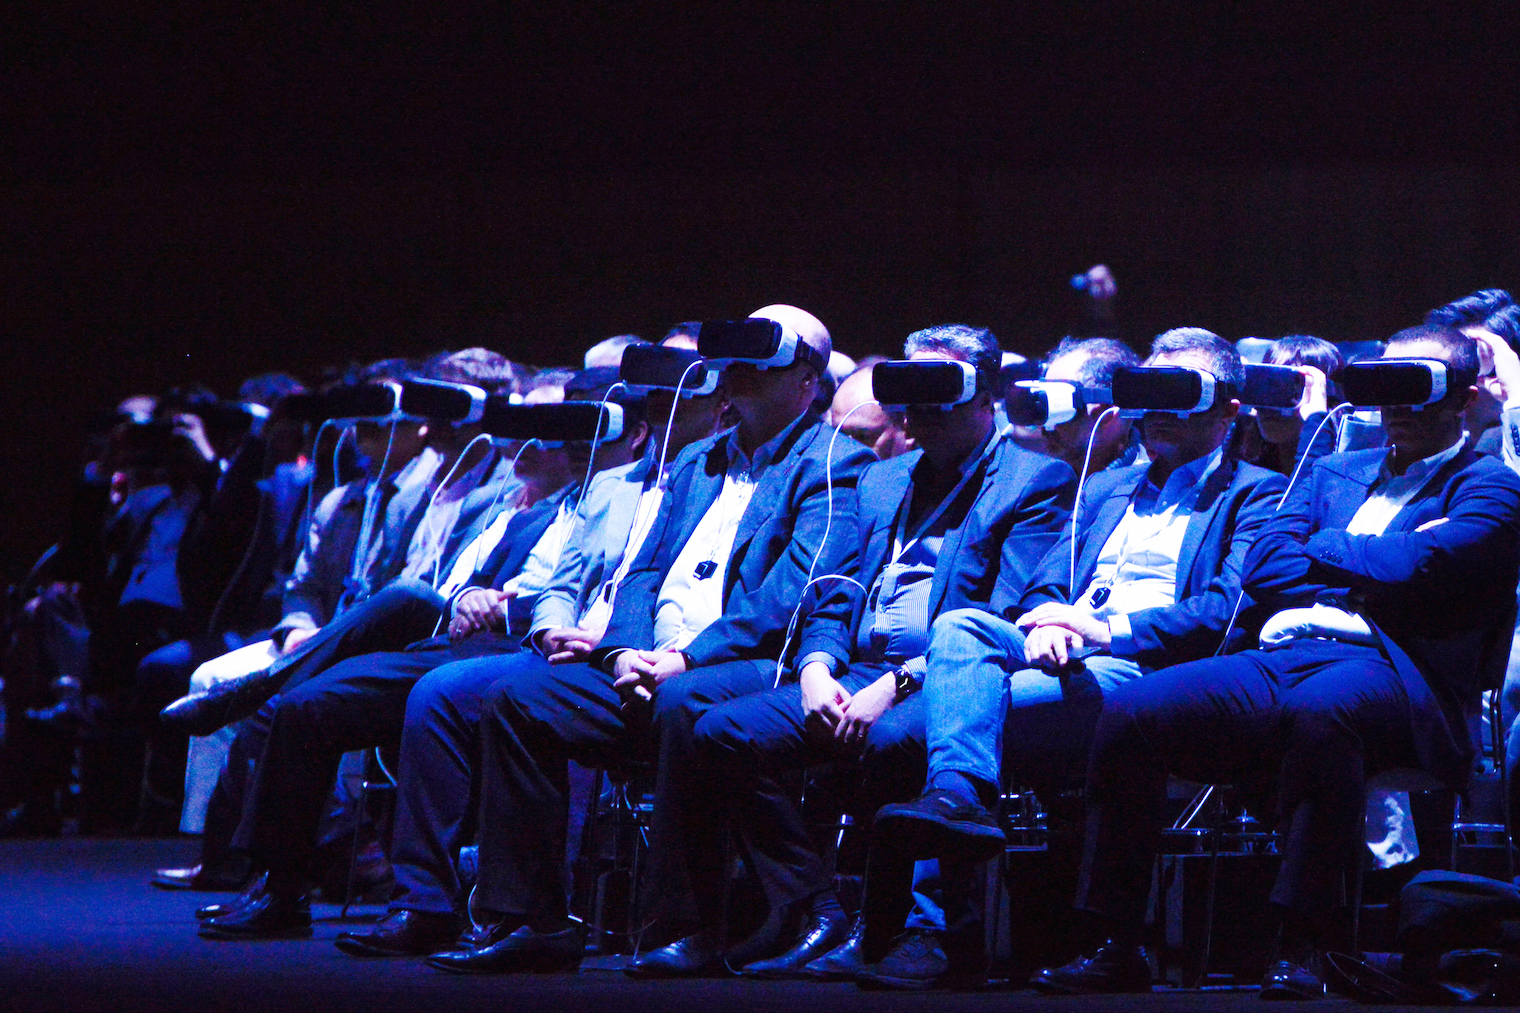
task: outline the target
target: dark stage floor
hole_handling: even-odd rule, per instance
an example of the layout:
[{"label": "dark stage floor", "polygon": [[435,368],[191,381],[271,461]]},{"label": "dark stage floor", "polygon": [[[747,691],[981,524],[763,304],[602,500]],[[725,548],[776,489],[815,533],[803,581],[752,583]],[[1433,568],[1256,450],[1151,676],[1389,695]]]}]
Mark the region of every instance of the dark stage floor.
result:
[{"label": "dark stage floor", "polygon": [[[826,1008],[832,1011],[921,1009],[927,1005],[948,1010],[1262,1010],[1254,993],[1166,994],[1079,999],[1048,998],[1026,991],[918,995],[863,993],[851,985],[778,984],[743,981],[634,982],[613,971],[584,971],[577,975],[471,978],[450,977],[410,960],[367,962],[341,955],[330,942],[342,927],[336,906],[319,905],[314,940],[216,944],[197,938],[192,911],[210,895],[161,892],[146,885],[151,868],[193,861],[194,845],[183,840],[0,841],[0,1010],[13,1011],[236,1011],[300,1009],[326,1013],[357,1013],[577,1009],[597,1013],[744,1010],[786,1011]],[[359,915],[373,918],[380,909],[364,908]]]}]

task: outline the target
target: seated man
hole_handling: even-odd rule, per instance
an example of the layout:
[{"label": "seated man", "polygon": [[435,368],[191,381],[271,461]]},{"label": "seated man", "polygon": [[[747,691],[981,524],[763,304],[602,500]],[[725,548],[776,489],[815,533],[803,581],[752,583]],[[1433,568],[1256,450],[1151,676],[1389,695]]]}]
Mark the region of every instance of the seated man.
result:
[{"label": "seated man", "polygon": [[[652,833],[658,849],[678,838],[689,788],[669,775],[685,766],[668,762],[673,754],[690,753],[692,727],[707,706],[772,685],[787,615],[802,599],[811,573],[830,573],[853,539],[856,478],[870,455],[850,440],[831,448],[831,432],[811,409],[831,346],[828,332],[816,318],[791,306],[771,306],[754,314],[779,324],[779,347],[791,349],[790,361],[762,370],[742,359],[726,368],[724,382],[740,421],[737,427],[688,447],[672,467],[669,488],[650,533],[618,589],[608,627],[589,663],[553,664],[529,653],[498,659],[499,677],[486,693],[480,727],[481,775],[479,877],[470,909],[480,923],[465,949],[430,956],[430,965],[455,972],[494,973],[572,969],[580,963],[585,928],[567,919],[565,877],[569,760],[620,767],[652,756],[657,768]],[[687,889],[672,887],[659,897],[661,921],[673,935],[695,922],[695,900]]]},{"label": "seated man", "polygon": [[[574,483],[524,512],[492,522],[476,540],[499,539],[468,584],[452,597],[450,634],[421,640],[396,653],[367,652],[336,660],[297,685],[287,685],[239,735],[251,743],[263,738],[237,836],[258,867],[269,871],[266,883],[233,909],[205,921],[201,933],[209,938],[249,938],[310,932],[309,904],[304,899],[325,800],[343,752],[395,742],[400,733],[408,692],[422,674],[451,661],[515,648],[507,612],[510,600],[503,586],[536,595],[548,578],[528,578],[532,572],[551,574],[572,526],[579,485]],[[623,393],[610,398],[624,407],[625,430],[620,436],[597,447],[594,462],[582,458],[581,465],[618,467],[642,453],[649,432],[641,417],[642,397]],[[451,584],[476,567],[478,545],[461,548],[452,566]]]},{"label": "seated man", "polygon": [[[1005,838],[994,817],[1006,765],[1037,787],[1058,788],[1079,777],[1092,731],[1106,696],[1121,685],[1181,658],[1202,658],[1220,650],[1239,598],[1239,575],[1248,546],[1273,509],[1284,484],[1282,477],[1223,457],[1222,448],[1240,403],[1223,400],[1184,418],[1152,411],[1141,420],[1141,435],[1150,463],[1103,472],[1086,482],[1081,510],[1041,562],[1028,588],[994,596],[990,608],[950,611],[936,621],[929,640],[923,739],[892,743],[883,737],[866,756],[868,776],[881,783],[900,782],[928,771],[920,798],[883,807],[877,814],[875,848],[939,862],[941,902],[920,882],[917,907],[892,952],[860,973],[864,984],[915,989],[976,980],[985,974],[981,931],[966,894],[976,865],[1001,850]],[[1240,389],[1244,371],[1235,348],[1210,332],[1192,328],[1169,331],[1156,338],[1147,365],[1194,367]]]},{"label": "seated man", "polygon": [[[494,654],[516,652],[516,642],[473,653],[430,670],[413,688],[407,701],[397,773],[398,793],[391,855],[399,890],[386,917],[366,933],[340,933],[337,947],[354,956],[424,955],[447,947],[460,933],[466,904],[454,863],[460,848],[473,841],[480,750],[478,728],[483,695],[502,672]],[[674,389],[653,388],[646,395],[646,414],[654,426],[641,460],[599,473],[589,486],[552,579],[535,603],[528,642],[553,665],[585,661],[604,635],[618,584],[641,548],[657,514],[664,491],[659,464],[672,461],[691,443],[712,436],[728,403],[721,387],[706,395],[685,391],[673,406]],[[412,662],[415,654],[366,656],[370,664]]]},{"label": "seated man", "polygon": [[[909,360],[959,360],[976,366],[979,390],[971,400],[956,405],[918,404],[907,406],[906,430],[918,449],[867,468],[860,479],[860,582],[866,594],[833,594],[800,624],[799,680],[714,707],[696,724],[695,770],[681,776],[702,793],[685,807],[691,821],[684,829],[685,870],[711,919],[720,915],[724,823],[732,822],[757,867],[786,871],[781,885],[767,892],[809,905],[807,924],[792,949],[772,959],[750,963],[742,973],[764,977],[801,977],[804,967],[845,940],[846,924],[822,856],[818,855],[795,806],[773,805],[764,823],[747,812],[754,778],[855,754],[877,720],[906,699],[894,717],[918,711],[916,698],[931,624],[941,613],[988,602],[997,582],[1023,587],[1065,523],[1075,490],[1075,477],[1065,465],[1017,447],[994,428],[992,396],[1001,356],[995,337],[986,330],[951,324],[916,332],[905,339]],[[712,921],[701,928],[715,938],[720,926]],[[660,856],[651,854],[651,868],[661,867]]]},{"label": "seated man", "polygon": [[1274,613],[1260,630],[1260,649],[1183,664],[1135,681],[1110,695],[1095,733],[1088,775],[1089,816],[1077,905],[1098,915],[1109,938],[1093,955],[1035,975],[1036,988],[1067,993],[1149,990],[1149,975],[1138,943],[1168,774],[1277,794],[1283,859],[1270,900],[1281,921],[1279,961],[1263,981],[1262,998],[1322,997],[1325,989],[1316,964],[1327,912],[1341,876],[1362,850],[1366,778],[1396,766],[1419,767],[1460,791],[1472,768],[1473,746],[1467,725],[1483,686],[1497,683],[1506,657],[1520,554],[1520,480],[1496,459],[1477,456],[1465,442],[1462,415],[1473,398],[1478,369],[1473,340],[1444,326],[1422,326],[1394,334],[1384,356],[1436,360],[1447,368],[1446,396],[1417,410],[1395,404],[1381,408],[1390,447],[1321,457],[1262,528],[1246,559],[1244,590]]},{"label": "seated man", "polygon": [[1071,382],[1084,391],[1085,407],[1075,418],[1043,430],[1044,452],[1065,462],[1081,477],[1085,465],[1089,476],[1111,469],[1124,468],[1145,460],[1137,430],[1131,420],[1105,411],[1109,407],[1098,392],[1110,388],[1116,367],[1140,365],[1140,358],[1130,347],[1114,339],[1098,337],[1085,339],[1063,339],[1049,355],[1042,376],[1045,380]]}]

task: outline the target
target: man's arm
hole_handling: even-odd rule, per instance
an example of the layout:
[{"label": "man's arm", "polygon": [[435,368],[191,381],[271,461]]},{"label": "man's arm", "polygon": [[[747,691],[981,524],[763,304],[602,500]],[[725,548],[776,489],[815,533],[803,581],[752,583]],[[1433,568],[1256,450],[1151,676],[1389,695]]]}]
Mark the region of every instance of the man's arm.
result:
[{"label": "man's arm", "polygon": [[[1068,580],[1071,527],[1069,521],[1076,490],[1076,474],[1063,462],[1052,459],[1042,463],[1029,478],[1012,511],[1007,537],[1003,542],[996,581],[989,610],[997,614],[1004,614],[1038,586],[1047,586],[1052,577],[1057,546],[1064,546],[1065,561],[1059,581],[1062,587]],[[1014,615],[1023,609],[1014,607]]]}]

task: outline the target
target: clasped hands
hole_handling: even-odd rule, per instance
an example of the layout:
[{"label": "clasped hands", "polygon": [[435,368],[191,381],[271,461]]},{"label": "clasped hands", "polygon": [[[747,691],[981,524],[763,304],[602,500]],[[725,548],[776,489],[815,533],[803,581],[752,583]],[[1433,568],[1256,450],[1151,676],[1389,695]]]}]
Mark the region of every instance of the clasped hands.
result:
[{"label": "clasped hands", "polygon": [[1108,622],[1082,609],[1070,605],[1048,602],[1025,613],[1016,623],[1019,628],[1028,630],[1025,642],[1026,661],[1031,665],[1047,669],[1060,669],[1067,666],[1073,652],[1087,646],[1108,647],[1112,641]]},{"label": "clasped hands", "polygon": [[679,651],[661,650],[640,650],[631,649],[622,651],[615,656],[613,664],[614,688],[623,696],[625,706],[635,700],[647,702],[652,699],[654,689],[666,680],[687,670],[684,656]]},{"label": "clasped hands", "polygon": [[889,673],[853,694],[849,693],[822,662],[812,662],[804,667],[799,678],[805,725],[811,734],[821,737],[831,736],[836,744],[857,749],[863,742],[870,728],[894,703],[896,694],[895,678]]},{"label": "clasped hands", "polygon": [[448,633],[450,640],[457,641],[480,631],[506,628],[506,605],[516,593],[497,589],[477,588],[463,593],[454,603],[454,614],[449,626]]}]

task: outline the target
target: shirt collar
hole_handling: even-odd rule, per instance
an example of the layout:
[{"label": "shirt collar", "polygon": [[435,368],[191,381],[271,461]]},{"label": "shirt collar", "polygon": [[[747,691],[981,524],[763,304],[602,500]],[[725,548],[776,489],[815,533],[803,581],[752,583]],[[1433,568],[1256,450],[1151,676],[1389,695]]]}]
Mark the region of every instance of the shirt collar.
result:
[{"label": "shirt collar", "polygon": [[[1223,446],[1217,448],[1210,454],[1188,462],[1176,468],[1170,473],[1159,491],[1164,494],[1169,490],[1179,490],[1199,486],[1222,464],[1223,454]],[[1155,488],[1149,469],[1146,470],[1145,484]]]},{"label": "shirt collar", "polygon": [[1397,480],[1422,483],[1447,463],[1456,457],[1467,443],[1469,434],[1464,430],[1460,439],[1451,446],[1444,450],[1413,463],[1405,470],[1402,476],[1395,476],[1389,468],[1388,461],[1394,451],[1390,448],[1380,467],[1378,485]]},{"label": "shirt collar", "polygon": [[807,423],[811,412],[805,412],[783,428],[779,433],[757,449],[752,457],[744,452],[739,441],[739,427],[735,426],[728,436],[727,448],[730,470],[736,463],[747,464],[747,469],[752,478],[757,478],[770,465],[780,448],[798,426]]}]

